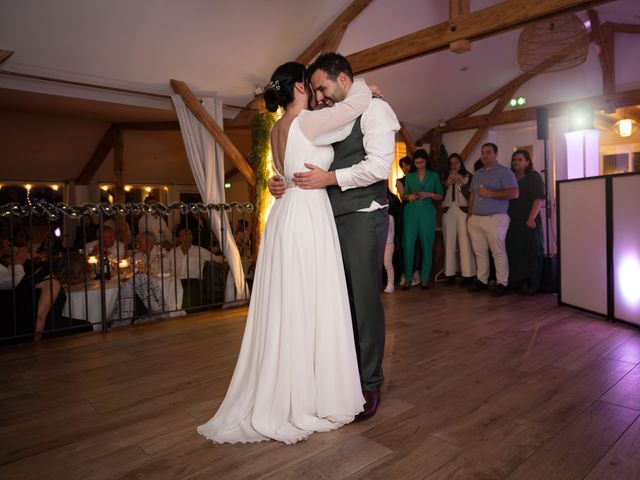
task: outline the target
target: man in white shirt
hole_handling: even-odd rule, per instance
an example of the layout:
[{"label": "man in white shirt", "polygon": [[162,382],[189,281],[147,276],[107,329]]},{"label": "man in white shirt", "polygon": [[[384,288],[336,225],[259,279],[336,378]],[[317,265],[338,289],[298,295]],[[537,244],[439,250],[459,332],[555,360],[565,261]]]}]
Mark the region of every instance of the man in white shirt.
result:
[{"label": "man in white shirt", "polygon": [[173,271],[177,278],[181,280],[184,293],[182,305],[182,309],[201,305],[202,301],[203,287],[201,283],[203,269],[206,261],[211,261],[222,263],[222,257],[215,255],[210,251],[206,249],[192,244],[193,238],[191,231],[185,227],[181,227],[178,232],[178,246],[167,254],[168,260],[167,266],[170,271]]},{"label": "man in white shirt", "polygon": [[[138,232],[148,232],[153,233],[155,243],[159,244],[162,242],[171,242],[171,232],[164,218],[156,213],[149,214],[143,213],[138,220]],[[153,205],[157,203],[157,199],[150,195],[145,198],[144,203],[148,205]]]},{"label": "man in white shirt", "polygon": [[[136,235],[136,252],[134,255],[134,262],[144,262],[149,268],[149,273],[153,274],[170,271],[169,268],[169,252],[161,252],[161,250],[155,242],[155,235],[151,232],[141,232]],[[162,261],[163,266],[162,271],[160,266]]]},{"label": "man in white shirt", "polygon": [[[362,116],[339,130],[315,139],[315,144],[334,144],[334,160],[328,172],[312,164],[304,165],[311,171],[294,173],[294,181],[298,187],[305,189],[327,188],[335,219],[344,262],[356,339],[362,389],[366,402],[363,412],[357,416],[357,420],[364,420],[375,415],[380,399],[380,388],[384,380],[382,365],[385,337],[384,312],[380,296],[380,283],[388,225],[387,181],[394,160],[395,132],[401,128],[390,105],[378,98],[374,98]],[[330,106],[345,99],[353,84],[352,69],[345,57],[335,53],[327,53],[320,56],[309,68],[310,78],[317,102]],[[268,188],[277,198],[284,193],[275,179],[270,179]]]},{"label": "man in white shirt", "polygon": [[0,290],[10,290],[19,284],[25,274],[24,269],[24,264],[28,257],[28,251],[26,247],[22,247],[15,249],[12,260],[11,257],[11,246],[9,240],[3,236],[0,239],[0,260],[4,257],[9,257],[9,263],[6,267],[4,263],[0,262]]},{"label": "man in white shirt", "polygon": [[[103,255],[112,260],[115,259],[124,259],[126,251],[124,244],[121,242],[116,240],[116,232],[112,227],[108,226],[103,227],[102,241]],[[99,241],[97,240],[92,242],[87,243],[85,249],[89,255],[97,256],[101,255]]]}]

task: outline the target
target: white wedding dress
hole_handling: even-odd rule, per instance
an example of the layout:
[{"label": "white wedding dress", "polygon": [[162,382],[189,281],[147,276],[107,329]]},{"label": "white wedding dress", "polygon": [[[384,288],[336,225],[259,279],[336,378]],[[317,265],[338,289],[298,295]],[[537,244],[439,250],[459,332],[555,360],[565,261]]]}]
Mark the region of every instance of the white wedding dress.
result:
[{"label": "white wedding dress", "polygon": [[[262,237],[251,301],[239,358],[225,398],[215,416],[196,430],[203,436],[218,443],[252,442],[273,439],[289,444],[305,439],[314,432],[334,430],[352,421],[363,408],[363,404],[344,269],[334,219],[326,190],[305,190],[291,186],[281,198],[275,202]],[[305,171],[304,163],[311,163],[327,170],[333,159],[333,149],[329,146],[316,146],[309,141],[301,128],[301,118],[318,113],[303,111],[292,121],[287,140],[283,175],[288,184],[294,172]]]}]

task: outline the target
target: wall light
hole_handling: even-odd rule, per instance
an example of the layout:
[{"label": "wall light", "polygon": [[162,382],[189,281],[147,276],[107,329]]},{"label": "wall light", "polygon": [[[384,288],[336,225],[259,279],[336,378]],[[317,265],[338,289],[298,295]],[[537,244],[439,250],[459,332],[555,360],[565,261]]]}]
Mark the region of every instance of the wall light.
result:
[{"label": "wall light", "polygon": [[126,185],[124,188],[125,191],[127,192],[131,191],[132,187],[130,185]]},{"label": "wall light", "polygon": [[152,189],[152,188],[148,186],[143,189],[148,193],[150,193]]},{"label": "wall light", "polygon": [[612,127],[615,133],[624,138],[632,135],[638,128],[638,123],[634,120],[630,118],[624,118],[616,122]]},{"label": "wall light", "polygon": [[58,191],[59,190],[59,186],[54,184],[55,185],[51,185],[51,189],[55,191]]},{"label": "wall light", "polygon": [[100,187],[104,192],[105,190],[105,192],[109,190],[109,186],[105,185],[104,185]]},{"label": "wall light", "polygon": [[32,187],[32,185],[30,184],[25,184],[24,188],[28,191],[30,191]]}]

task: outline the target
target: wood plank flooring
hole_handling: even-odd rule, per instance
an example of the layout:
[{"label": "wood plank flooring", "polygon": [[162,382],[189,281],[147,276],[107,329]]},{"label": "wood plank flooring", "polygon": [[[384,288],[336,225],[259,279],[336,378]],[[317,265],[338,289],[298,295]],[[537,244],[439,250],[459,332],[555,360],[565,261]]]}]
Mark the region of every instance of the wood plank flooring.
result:
[{"label": "wood plank flooring", "polygon": [[460,287],[439,285],[428,291],[414,290],[386,295],[387,339],[382,405],[375,418],[328,433],[314,434],[309,440],[290,447],[274,442],[242,445],[214,445],[196,434],[195,427],[210,418],[222,400],[235,365],[245,321],[246,308],[204,314],[116,330],[105,335],[92,334],[0,349],[0,478],[5,479],[302,479],[448,479],[571,480],[640,479],[640,330],[617,325],[557,305],[554,295],[524,297],[514,294],[495,299],[486,293],[470,294]]}]

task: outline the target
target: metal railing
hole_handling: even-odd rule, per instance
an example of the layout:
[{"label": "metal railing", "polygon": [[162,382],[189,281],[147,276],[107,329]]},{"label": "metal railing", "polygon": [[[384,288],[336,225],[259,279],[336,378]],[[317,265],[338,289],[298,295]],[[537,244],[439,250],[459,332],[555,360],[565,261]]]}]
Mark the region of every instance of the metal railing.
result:
[{"label": "metal railing", "polygon": [[[0,218],[4,258],[2,267],[3,286],[0,292],[0,343],[23,341],[97,329],[105,333],[109,328],[225,306],[225,289],[233,287],[225,252],[232,235],[241,255],[243,270],[250,285],[254,254],[249,225],[254,206],[249,203],[206,204],[177,202],[169,205],[136,203],[120,204],[86,204],[80,208],[62,204],[0,205]],[[38,233],[43,241],[36,247]]]}]

